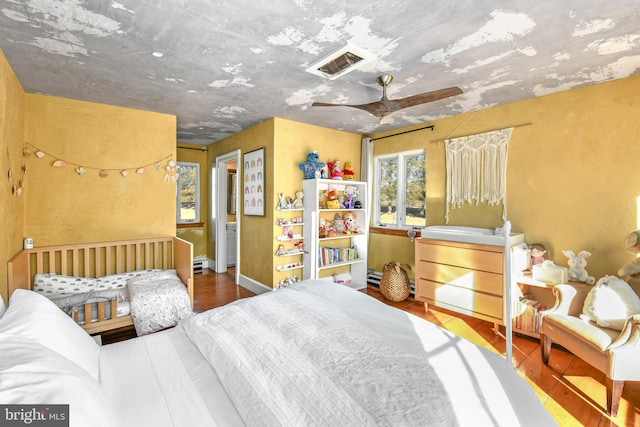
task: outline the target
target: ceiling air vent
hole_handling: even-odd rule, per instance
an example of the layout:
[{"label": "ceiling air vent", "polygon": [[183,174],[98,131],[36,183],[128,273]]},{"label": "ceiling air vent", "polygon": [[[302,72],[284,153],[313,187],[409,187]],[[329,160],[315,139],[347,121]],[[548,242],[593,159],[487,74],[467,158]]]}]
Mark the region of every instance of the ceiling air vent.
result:
[{"label": "ceiling air vent", "polygon": [[347,45],[324,58],[316,62],[306,69],[307,72],[323,77],[327,79],[333,80],[366,64],[375,58],[373,55],[353,45]]}]

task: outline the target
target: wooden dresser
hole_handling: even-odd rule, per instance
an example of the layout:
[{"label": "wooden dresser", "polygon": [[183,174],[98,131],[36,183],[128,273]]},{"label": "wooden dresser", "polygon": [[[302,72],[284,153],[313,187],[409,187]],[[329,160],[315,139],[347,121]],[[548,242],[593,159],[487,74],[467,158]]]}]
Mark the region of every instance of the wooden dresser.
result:
[{"label": "wooden dresser", "polygon": [[498,246],[475,244],[421,238],[415,240],[415,281],[416,285],[415,296],[416,300],[424,302],[426,311],[432,305],[492,322],[496,325],[504,325],[505,309],[504,303],[505,281],[504,275],[505,267],[504,247]]}]

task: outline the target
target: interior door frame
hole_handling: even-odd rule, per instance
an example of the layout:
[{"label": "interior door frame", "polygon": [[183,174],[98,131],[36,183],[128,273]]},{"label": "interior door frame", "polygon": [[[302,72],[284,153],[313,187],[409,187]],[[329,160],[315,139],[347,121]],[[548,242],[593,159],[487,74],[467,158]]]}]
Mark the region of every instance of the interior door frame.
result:
[{"label": "interior door frame", "polygon": [[[235,161],[237,165],[237,174],[240,173],[241,160],[240,159],[241,151],[239,149],[217,156],[215,163],[215,170],[212,174],[213,201],[214,205],[212,208],[213,216],[213,223],[211,228],[214,233],[213,240],[215,244],[215,269],[216,273],[223,273],[227,271],[227,231],[226,227],[227,223],[227,195],[228,163]],[[236,200],[236,253],[235,284],[239,283],[241,265],[240,260],[241,233],[240,208],[240,194],[238,193]]]}]

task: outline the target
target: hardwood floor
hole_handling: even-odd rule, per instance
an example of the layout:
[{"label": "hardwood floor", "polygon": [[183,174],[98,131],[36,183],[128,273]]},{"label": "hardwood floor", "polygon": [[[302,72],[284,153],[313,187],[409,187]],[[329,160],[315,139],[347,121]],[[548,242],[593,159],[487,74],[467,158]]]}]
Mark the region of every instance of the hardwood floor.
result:
[{"label": "hardwood floor", "polygon": [[[586,426],[591,427],[620,426],[633,426],[640,427],[640,382],[629,382],[625,384],[618,416],[612,419],[604,413],[606,394],[604,383],[604,375],[562,348],[554,347],[551,354],[549,366],[542,365],[538,339],[521,336],[514,336],[513,359],[519,373],[533,388],[545,406],[561,426]],[[386,301],[376,286],[369,286],[365,292],[374,298],[430,321],[479,345],[503,355],[505,354],[505,339],[495,334],[491,323],[439,309],[432,309],[426,314],[423,304],[410,298],[398,303]],[[255,295],[234,283],[234,272],[231,268],[227,273],[218,274],[209,270],[195,276],[195,312],[201,312],[243,298]]]}]

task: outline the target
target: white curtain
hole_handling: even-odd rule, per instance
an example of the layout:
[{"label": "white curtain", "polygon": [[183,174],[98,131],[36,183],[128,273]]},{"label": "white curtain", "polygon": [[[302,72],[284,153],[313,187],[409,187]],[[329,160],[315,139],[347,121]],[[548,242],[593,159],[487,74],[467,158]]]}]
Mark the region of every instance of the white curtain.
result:
[{"label": "white curtain", "polygon": [[362,139],[361,166],[361,181],[367,182],[367,197],[365,206],[370,206],[372,199],[373,180],[374,168],[373,154],[374,148],[374,141],[370,138],[367,137]]},{"label": "white curtain", "polygon": [[465,202],[469,204],[484,202],[491,206],[502,202],[503,206],[502,220],[507,221],[506,180],[508,149],[513,127],[499,130],[451,139],[445,140],[447,181],[446,186],[446,194],[447,200],[445,220],[448,224],[450,210],[460,208]]}]

